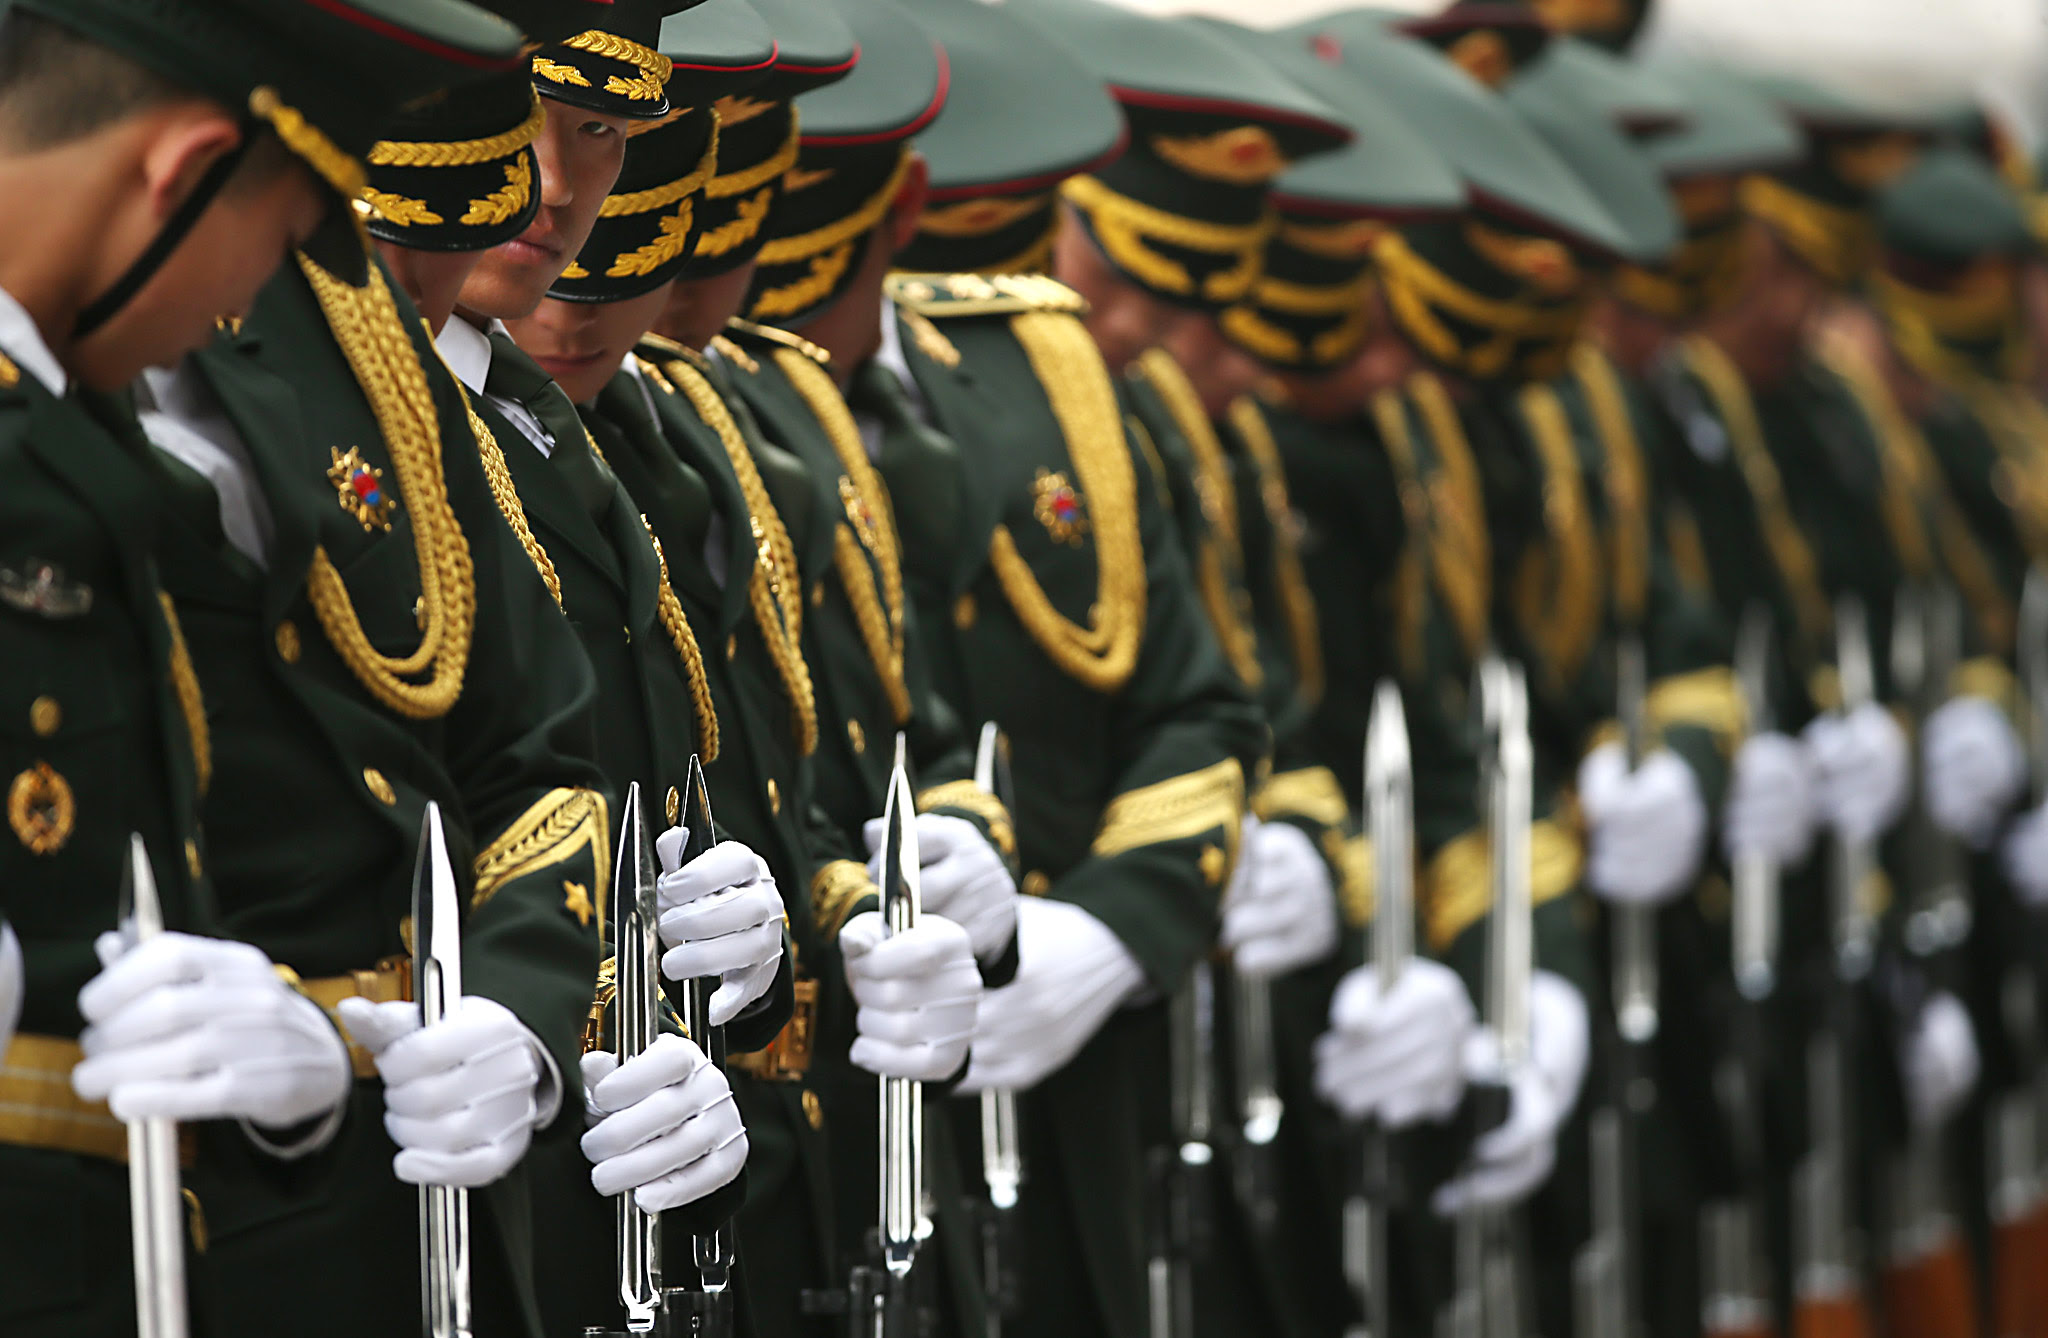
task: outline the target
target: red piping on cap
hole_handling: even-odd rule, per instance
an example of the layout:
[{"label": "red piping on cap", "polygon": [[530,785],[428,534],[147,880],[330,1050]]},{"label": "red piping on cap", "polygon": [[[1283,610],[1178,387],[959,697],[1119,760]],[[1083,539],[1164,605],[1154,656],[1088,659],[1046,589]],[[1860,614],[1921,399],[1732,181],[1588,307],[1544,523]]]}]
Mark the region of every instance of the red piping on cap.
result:
[{"label": "red piping on cap", "polygon": [[780,64],[778,68],[796,73],[820,75],[838,73],[853,69],[858,63],[861,57],[861,49],[856,45],[852,55],[842,62],[824,65],[801,64],[793,61]]},{"label": "red piping on cap", "polygon": [[720,65],[688,63],[671,58],[672,69],[687,70],[715,73],[743,73],[748,71],[770,69],[775,63],[775,57],[772,53],[768,60],[749,65]]},{"label": "red piping on cap", "polygon": [[887,131],[845,136],[802,136],[801,145],[823,147],[856,147],[861,145],[891,143],[912,137],[931,123],[944,107],[950,91],[950,62],[944,46],[934,40],[933,48],[937,64],[937,81],[934,94],[928,105],[914,118],[903,126]]},{"label": "red piping on cap", "polygon": [[1091,173],[1120,157],[1128,143],[1128,130],[1126,126],[1109,150],[1081,164],[1029,177],[960,186],[929,192],[929,199],[932,204],[943,204],[966,198],[1027,194],[1033,191],[1048,188],[1077,175]]},{"label": "red piping on cap", "polygon": [[518,65],[518,56],[505,60],[499,60],[438,42],[363,12],[340,0],[303,0],[307,4],[380,36],[455,64],[471,68],[490,70],[511,69]]},{"label": "red piping on cap", "polygon": [[1229,116],[1240,115],[1254,122],[1284,124],[1311,131],[1330,139],[1340,145],[1348,143],[1356,136],[1345,126],[1307,114],[1286,112],[1256,104],[1220,99],[1192,97],[1159,93],[1112,84],[1110,90],[1120,102],[1154,109]]}]

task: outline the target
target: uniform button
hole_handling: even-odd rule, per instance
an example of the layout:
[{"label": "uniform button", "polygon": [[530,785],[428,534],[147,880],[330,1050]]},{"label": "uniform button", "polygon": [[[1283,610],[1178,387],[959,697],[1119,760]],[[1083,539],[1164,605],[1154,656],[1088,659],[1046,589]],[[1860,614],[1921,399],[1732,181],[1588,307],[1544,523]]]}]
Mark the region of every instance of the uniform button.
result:
[{"label": "uniform button", "polygon": [[1049,889],[1050,878],[1042,870],[1032,870],[1026,873],[1021,885],[1022,894],[1029,896],[1044,896]]},{"label": "uniform button", "polygon": [[294,623],[288,619],[279,623],[275,631],[275,645],[279,656],[286,664],[296,664],[299,660],[301,648],[300,635]]},{"label": "uniform button", "polygon": [[665,801],[665,810],[668,824],[673,827],[679,823],[680,813],[680,796],[678,788],[672,785],[667,791]]},{"label": "uniform button", "polygon": [[766,792],[772,814],[779,815],[781,804],[779,787],[775,779],[771,778],[766,782]]},{"label": "uniform button", "polygon": [[825,585],[821,582],[813,587],[811,598],[811,602],[814,607],[822,606],[825,596]]},{"label": "uniform button", "polygon": [[40,737],[49,737],[57,731],[62,722],[62,708],[54,697],[43,695],[34,699],[29,710],[29,720],[34,733]]},{"label": "uniform button", "polygon": [[427,620],[427,615],[424,595],[416,598],[413,611],[417,628],[422,631],[426,630]]},{"label": "uniform button", "polygon": [[395,792],[386,777],[377,768],[363,768],[362,779],[368,791],[381,802],[387,805],[395,804],[396,798]]},{"label": "uniform button", "polygon": [[847,732],[850,743],[856,754],[864,754],[866,743],[864,730],[860,723],[857,719],[848,719],[847,724]]},{"label": "uniform button", "polygon": [[736,635],[729,635],[726,645],[726,655],[729,661],[735,658],[737,649],[736,642]]},{"label": "uniform button", "polygon": [[815,1092],[807,1088],[801,1092],[801,1104],[805,1117],[814,1131],[822,1129],[824,1115],[821,1101]]},{"label": "uniform button", "polygon": [[201,876],[203,867],[199,850],[195,841],[188,838],[184,843],[184,850],[190,875],[195,879]]}]

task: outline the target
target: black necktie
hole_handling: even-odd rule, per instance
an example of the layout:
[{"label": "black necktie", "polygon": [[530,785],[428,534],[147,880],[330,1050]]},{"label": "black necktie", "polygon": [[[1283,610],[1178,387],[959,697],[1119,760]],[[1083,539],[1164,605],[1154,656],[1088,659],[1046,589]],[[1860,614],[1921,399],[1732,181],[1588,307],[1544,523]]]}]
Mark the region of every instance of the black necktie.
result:
[{"label": "black necktie", "polygon": [[489,335],[493,353],[484,394],[517,402],[533,414],[553,440],[550,458],[578,503],[602,524],[608,514],[616,485],[611,473],[596,457],[579,414],[560,387],[501,331]]}]

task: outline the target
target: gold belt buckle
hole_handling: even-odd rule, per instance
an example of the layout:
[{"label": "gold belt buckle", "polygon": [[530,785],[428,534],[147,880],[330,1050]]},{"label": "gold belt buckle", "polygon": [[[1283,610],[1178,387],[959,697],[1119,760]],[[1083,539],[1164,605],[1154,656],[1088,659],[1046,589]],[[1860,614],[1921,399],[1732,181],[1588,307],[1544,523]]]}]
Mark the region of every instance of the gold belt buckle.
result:
[{"label": "gold belt buckle", "polygon": [[811,1062],[819,989],[818,981],[799,977],[793,983],[794,1000],[791,1017],[770,1044],[759,1052],[730,1057],[729,1067],[763,1081],[795,1082],[803,1079]]}]

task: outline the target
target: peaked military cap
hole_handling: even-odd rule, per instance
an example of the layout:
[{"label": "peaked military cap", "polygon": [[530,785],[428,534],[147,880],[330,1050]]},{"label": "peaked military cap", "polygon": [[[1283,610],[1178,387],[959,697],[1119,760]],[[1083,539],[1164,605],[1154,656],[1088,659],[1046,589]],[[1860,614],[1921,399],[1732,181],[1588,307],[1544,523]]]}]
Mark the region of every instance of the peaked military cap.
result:
[{"label": "peaked military cap", "polygon": [[1638,264],[1666,257],[1680,241],[1681,227],[1677,210],[1657,168],[1614,124],[1609,111],[1580,96],[1570,86],[1555,80],[1517,80],[1510,85],[1505,99],[1578,178],[1620,228],[1625,244],[1619,256]]},{"label": "peaked military cap", "polygon": [[1334,113],[1234,40],[1199,20],[1151,18],[1089,0],[1011,0],[1010,9],[1059,43],[1109,86],[1129,121],[1126,151],[1102,169],[1070,178],[1062,192],[1111,264],[1127,278],[1172,302],[1217,311],[1242,299],[1256,276],[1266,235],[1274,222],[1265,196],[1270,183],[1296,159],[1341,146],[1350,136]]},{"label": "peaked military cap", "polygon": [[2020,263],[2037,249],[2027,213],[2016,191],[1981,154],[1957,145],[1932,149],[1882,195],[1878,208],[1882,245],[1881,263],[1870,280],[1870,294],[1900,354],[1924,373],[1948,385],[1987,379],[2022,381],[2032,360],[2019,286]]},{"label": "peaked military cap", "polygon": [[1618,54],[1629,48],[1643,24],[1652,0],[1533,0],[1533,5],[1540,17],[1553,32],[1572,36]]},{"label": "peaked military cap", "polygon": [[657,49],[663,17],[693,7],[704,0],[612,0],[592,26],[533,52],[531,63],[533,83],[543,96],[585,109],[636,120],[655,120],[667,115],[671,107],[665,91],[672,72],[671,61]]},{"label": "peaked military cap", "polygon": [[1513,87],[1562,87],[1570,96],[1611,117],[1618,127],[1634,138],[1651,140],[1683,128],[1690,116],[1690,106],[1680,92],[1648,72],[1641,64],[1624,60],[1586,40],[1560,35],[1511,82]]},{"label": "peaked military cap", "polygon": [[1019,273],[1045,268],[1058,222],[1056,186],[1064,179],[1100,165],[1120,151],[1124,137],[1124,117],[1104,83],[1056,43],[1003,9],[973,0],[903,0],[907,7],[945,48],[952,71],[952,88],[944,111],[918,138],[917,146],[930,167],[930,194],[917,237],[896,260],[901,269],[941,272]]},{"label": "peaked military cap", "polygon": [[[368,229],[374,237],[413,249],[447,252],[482,251],[519,236],[531,224],[539,209],[538,164],[532,147],[545,119],[527,69],[513,68],[413,101],[388,122],[368,154]],[[606,10],[600,0],[485,0],[486,6],[521,29],[531,44],[554,42],[583,31]]]},{"label": "peaked military cap", "polygon": [[1878,209],[1883,245],[1890,254],[1958,265],[1986,255],[2022,255],[2035,248],[2026,215],[2012,187],[1978,155],[1957,147],[1933,148],[1881,196]]},{"label": "peaked military cap", "polygon": [[660,29],[661,54],[672,62],[674,100],[690,99],[659,120],[638,122],[631,129],[620,173],[580,254],[549,291],[554,298],[580,302],[615,302],[648,293],[680,275],[704,227],[700,210],[717,168],[722,140],[718,101],[743,94],[767,76],[775,56],[776,40],[746,0],[708,0],[703,6],[671,16]]},{"label": "peaked military cap", "polygon": [[1498,89],[1516,74],[1530,67],[1547,49],[1553,33],[1536,9],[1525,0],[1457,0],[1435,15],[1395,22],[1395,30],[1432,46],[1489,88]]},{"label": "peaked military cap", "polygon": [[1269,364],[1286,369],[1323,370],[1345,362],[1361,347],[1368,332],[1368,289],[1373,247],[1389,222],[1454,215],[1466,207],[1465,183],[1447,161],[1363,79],[1321,59],[1292,34],[1241,33],[1258,54],[1340,114],[1355,136],[1344,148],[1297,162],[1276,180],[1270,193],[1280,221],[1266,244],[1263,269],[1247,300],[1221,314],[1220,327],[1237,345]]},{"label": "peaked military cap", "polygon": [[[518,58],[520,33],[513,25],[462,0],[215,0],[211,3],[164,4],[157,0],[16,0],[18,9],[44,17],[244,116],[247,126],[268,128],[332,190],[338,207],[306,251],[315,261],[349,282],[362,283],[367,274],[366,245],[352,207],[365,193],[364,158],[380,125],[400,105],[445,87],[507,68]],[[81,318],[81,329],[99,324],[146,282],[225,182],[231,162],[200,188],[183,221],[173,221],[135,268]]]},{"label": "peaked military cap", "polygon": [[748,303],[749,316],[766,324],[798,324],[835,301],[853,275],[864,246],[895,200],[910,165],[909,141],[939,116],[950,91],[950,69],[945,51],[902,7],[887,0],[833,0],[857,41],[860,61],[847,78],[798,98],[799,149],[769,216]]}]

